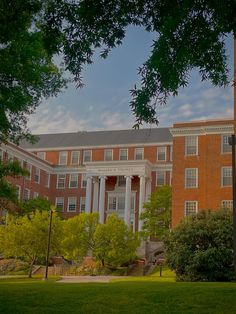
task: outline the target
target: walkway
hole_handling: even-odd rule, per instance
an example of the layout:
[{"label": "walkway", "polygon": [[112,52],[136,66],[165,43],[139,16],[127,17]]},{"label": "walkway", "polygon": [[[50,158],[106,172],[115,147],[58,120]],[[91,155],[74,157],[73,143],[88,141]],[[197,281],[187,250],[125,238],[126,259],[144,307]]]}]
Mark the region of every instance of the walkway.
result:
[{"label": "walkway", "polygon": [[58,283],[94,283],[108,283],[113,279],[123,278],[127,278],[127,276],[62,276],[62,279],[59,280]]}]

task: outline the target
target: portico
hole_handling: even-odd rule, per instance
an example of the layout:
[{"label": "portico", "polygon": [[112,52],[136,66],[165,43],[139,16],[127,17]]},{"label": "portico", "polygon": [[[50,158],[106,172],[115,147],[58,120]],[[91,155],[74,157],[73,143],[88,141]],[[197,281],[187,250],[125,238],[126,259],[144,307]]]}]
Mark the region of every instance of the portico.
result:
[{"label": "portico", "polygon": [[[129,226],[133,225],[133,230],[141,230],[142,225],[138,218],[143,209],[143,204],[147,199],[151,192],[151,168],[152,164],[146,160],[138,161],[122,161],[90,162],[86,163],[86,204],[85,208],[87,213],[99,211],[99,217],[100,223],[104,223],[107,215],[116,212],[118,216],[124,219],[125,223]],[[113,182],[113,187],[109,186],[108,191],[106,188],[106,181]]]}]

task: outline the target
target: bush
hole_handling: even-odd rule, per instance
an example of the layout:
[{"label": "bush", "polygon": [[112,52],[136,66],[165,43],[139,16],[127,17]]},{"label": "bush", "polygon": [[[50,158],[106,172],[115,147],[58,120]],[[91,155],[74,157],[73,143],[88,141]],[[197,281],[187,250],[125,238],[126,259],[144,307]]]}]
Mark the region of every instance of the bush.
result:
[{"label": "bush", "polygon": [[234,278],[233,263],[233,234],[232,213],[226,210],[222,210],[216,213],[203,211],[195,216],[185,218],[169,235],[165,240],[167,263],[170,268],[176,272],[177,280],[196,281],[229,281]]},{"label": "bush", "polygon": [[21,275],[27,274],[28,270],[28,264],[20,260],[14,259],[3,259],[1,260],[0,261],[0,275],[10,275],[19,274],[17,275],[23,274]]}]

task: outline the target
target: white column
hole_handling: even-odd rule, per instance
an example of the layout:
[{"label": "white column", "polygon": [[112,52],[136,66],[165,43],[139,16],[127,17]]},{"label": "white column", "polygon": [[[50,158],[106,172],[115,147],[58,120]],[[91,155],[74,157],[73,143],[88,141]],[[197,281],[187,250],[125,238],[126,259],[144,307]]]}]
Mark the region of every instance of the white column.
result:
[{"label": "white column", "polygon": [[97,212],[98,210],[98,203],[99,187],[99,182],[97,178],[96,177],[93,181],[94,185],[93,186],[93,206],[92,208],[93,212]]},{"label": "white column", "polygon": [[91,207],[92,185],[92,178],[91,176],[87,176],[86,181],[86,198],[85,209],[85,213],[90,213]]},{"label": "white column", "polygon": [[[140,180],[139,195],[139,217],[140,215],[143,211],[144,209],[143,210],[143,205],[145,201],[145,176],[139,176]],[[139,224],[138,229],[140,232],[142,229],[143,221],[141,220],[139,220]]]},{"label": "white column", "polygon": [[104,223],[105,205],[105,186],[106,178],[105,176],[101,176],[100,179],[100,183],[99,200],[99,219],[100,223]]},{"label": "white column", "polygon": [[146,183],[146,194],[145,201],[149,201],[148,200],[151,194],[151,178],[147,178]]},{"label": "white column", "polygon": [[127,226],[130,226],[130,222],[131,206],[131,184],[132,176],[126,176],[126,185],[125,202],[125,208],[124,219]]}]

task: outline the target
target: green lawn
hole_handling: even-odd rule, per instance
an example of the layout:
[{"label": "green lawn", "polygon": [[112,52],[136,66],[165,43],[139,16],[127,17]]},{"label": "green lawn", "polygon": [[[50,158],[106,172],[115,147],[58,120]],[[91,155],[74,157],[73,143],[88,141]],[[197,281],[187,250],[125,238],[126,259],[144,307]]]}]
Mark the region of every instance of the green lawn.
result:
[{"label": "green lawn", "polygon": [[160,278],[154,274],[154,276],[138,278],[130,278],[127,280],[116,280],[108,284],[102,283],[64,284],[55,282],[55,279],[47,282],[37,279],[30,280],[22,278],[0,280],[0,313],[4,314],[9,313],[13,314],[22,313],[26,314],[49,313],[57,314],[64,313],[127,313],[131,314],[138,313],[196,313],[200,314],[204,313],[225,314],[236,313],[236,283],[181,283],[175,282],[167,277]]}]

